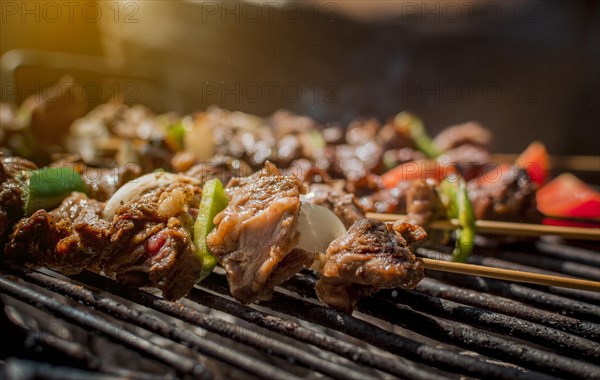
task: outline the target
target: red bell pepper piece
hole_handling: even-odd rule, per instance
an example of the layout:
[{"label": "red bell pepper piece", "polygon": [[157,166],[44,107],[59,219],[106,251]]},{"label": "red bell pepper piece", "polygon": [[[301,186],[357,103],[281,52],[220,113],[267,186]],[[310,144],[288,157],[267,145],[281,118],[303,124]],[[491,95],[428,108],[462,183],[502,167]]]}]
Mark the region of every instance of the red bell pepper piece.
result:
[{"label": "red bell pepper piece", "polygon": [[600,193],[570,173],[565,172],[537,191],[537,203],[539,211],[548,216],[583,218],[600,218]]},{"label": "red bell pepper piece", "polygon": [[442,164],[434,160],[418,160],[402,164],[388,171],[380,177],[385,188],[395,188],[399,183],[407,181],[433,179],[439,182],[443,179],[452,174],[456,174],[457,172],[455,167],[451,165]]}]

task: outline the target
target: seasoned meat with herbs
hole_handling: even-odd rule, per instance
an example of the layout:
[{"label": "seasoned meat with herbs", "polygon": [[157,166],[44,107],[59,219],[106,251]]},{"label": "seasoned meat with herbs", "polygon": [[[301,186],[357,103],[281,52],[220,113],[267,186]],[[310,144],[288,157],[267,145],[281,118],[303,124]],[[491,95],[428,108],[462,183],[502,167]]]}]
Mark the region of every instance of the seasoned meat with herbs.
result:
[{"label": "seasoned meat with herbs", "polygon": [[22,193],[25,183],[24,177],[20,175],[22,171],[37,169],[36,165],[29,161],[18,157],[5,157],[0,153],[0,245],[3,245],[14,224],[24,215],[23,206],[23,195]]},{"label": "seasoned meat with herbs", "polygon": [[500,166],[498,171],[493,169],[478,179],[469,182],[467,187],[470,199],[473,205],[475,216],[479,219],[536,223],[541,222],[541,215],[537,209],[536,200],[537,185],[532,182],[526,171],[522,169],[506,168]]},{"label": "seasoned meat with herbs", "polygon": [[117,279],[137,286],[152,285],[160,289],[166,299],[175,300],[185,296],[199,278],[201,263],[195,254],[195,247],[193,243],[192,232],[196,208],[200,202],[201,189],[198,182],[188,177],[178,176],[179,180],[169,184],[150,189],[116,208],[110,229],[111,254],[102,257],[99,266],[105,273],[116,275]]},{"label": "seasoned meat with herbs", "polygon": [[[50,267],[67,274],[77,273],[85,269],[101,271],[123,282],[138,286],[152,285],[160,289],[167,300],[175,300],[185,296],[197,281],[201,270],[201,262],[196,256],[192,236],[192,230],[197,206],[200,200],[201,189],[198,181],[182,176],[168,184],[152,186],[133,197],[116,201],[112,198],[105,204],[92,199],[80,193],[73,193],[56,209],[50,212],[40,210],[19,222],[5,250],[8,259],[26,261]],[[107,211],[110,202],[119,203],[115,210]],[[147,184],[140,178],[140,184]]]},{"label": "seasoned meat with herbs", "polygon": [[301,201],[300,194],[304,193],[304,186],[296,176],[281,176],[273,165],[268,164],[262,171],[246,178],[234,178],[228,185],[231,198],[227,207],[214,218],[216,227],[207,238],[208,247],[225,269],[230,288],[231,294],[242,303],[248,303],[258,300],[270,299],[275,286],[288,279],[302,268],[310,265],[312,258],[309,253],[295,248],[299,239],[298,227]]},{"label": "seasoned meat with herbs", "polygon": [[325,254],[320,254],[312,267],[319,272],[320,278],[316,285],[316,292],[321,301],[331,307],[347,312],[351,312],[361,297],[370,295],[379,289],[399,287],[413,289],[424,276],[424,267],[415,257],[408,247],[412,243],[423,239],[427,236],[421,227],[405,223],[385,223],[371,219],[363,219],[358,221],[342,236],[331,243]]},{"label": "seasoned meat with herbs", "polygon": [[102,218],[103,203],[90,199],[84,194],[75,192],[65,199],[59,207],[52,211],[38,210],[32,215],[19,221],[5,248],[5,256],[8,260],[29,262],[48,267],[66,274],[78,273],[87,268],[95,267],[101,256],[110,252],[111,247],[109,234],[110,222]]}]

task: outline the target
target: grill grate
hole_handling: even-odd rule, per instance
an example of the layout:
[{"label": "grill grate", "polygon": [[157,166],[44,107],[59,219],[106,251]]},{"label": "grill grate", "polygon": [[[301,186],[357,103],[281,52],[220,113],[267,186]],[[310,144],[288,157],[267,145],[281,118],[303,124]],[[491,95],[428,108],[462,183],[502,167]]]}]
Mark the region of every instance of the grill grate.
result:
[{"label": "grill grate", "polygon": [[[353,317],[318,305],[313,288],[315,279],[310,271],[298,274],[277,291],[271,301],[248,307],[231,300],[224,275],[214,273],[181,302],[172,304],[149,292],[124,286],[102,276],[89,272],[67,278],[54,272],[4,264],[0,276],[0,290],[7,302],[30,304],[56,317],[105,337],[118,347],[124,347],[164,366],[173,378],[226,378],[225,373],[262,378],[328,378],[351,379],[379,378],[438,379],[469,377],[507,379],[600,378],[600,368],[596,364],[600,358],[600,305],[597,294],[522,285],[495,280],[432,272],[413,291],[387,290],[361,302]],[[124,369],[110,369],[78,343],[29,331],[28,340],[53,352],[61,353],[77,365],[65,366],[60,363],[44,363],[21,358],[9,358],[3,363],[4,373],[22,378],[129,378],[154,379],[154,374]],[[594,276],[599,270],[594,265],[600,254],[590,249],[541,242],[516,260],[513,254],[499,258],[480,256],[474,259],[482,264],[571,275]],[[561,258],[561,247],[573,253],[574,261],[561,265],[541,252],[555,252],[549,256]],[[427,257],[444,258],[445,253],[419,247],[418,254]]]}]

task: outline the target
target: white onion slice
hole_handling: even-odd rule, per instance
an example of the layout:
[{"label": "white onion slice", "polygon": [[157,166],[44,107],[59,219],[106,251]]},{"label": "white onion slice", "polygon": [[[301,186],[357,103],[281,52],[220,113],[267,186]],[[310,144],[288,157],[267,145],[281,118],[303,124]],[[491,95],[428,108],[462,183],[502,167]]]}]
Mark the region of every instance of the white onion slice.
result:
[{"label": "white onion slice", "polygon": [[316,205],[303,201],[301,205],[298,230],[300,231],[300,235],[298,247],[306,251],[314,253],[324,253],[332,241],[341,236],[346,232],[346,228],[340,219],[330,210],[322,206]]},{"label": "white onion slice", "polygon": [[103,217],[110,220],[114,217],[116,209],[123,204],[125,204],[147,191],[161,186],[165,186],[175,182],[185,182],[200,185],[200,181],[193,178],[172,173],[160,172],[155,173],[150,173],[130,181],[118,189],[106,203],[103,213]]}]

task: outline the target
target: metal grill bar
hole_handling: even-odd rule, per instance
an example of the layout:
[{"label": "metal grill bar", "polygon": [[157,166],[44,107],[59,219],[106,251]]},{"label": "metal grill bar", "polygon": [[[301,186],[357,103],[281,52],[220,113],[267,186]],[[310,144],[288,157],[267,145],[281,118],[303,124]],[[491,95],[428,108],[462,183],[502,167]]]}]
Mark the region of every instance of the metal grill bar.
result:
[{"label": "metal grill bar", "polygon": [[520,301],[546,309],[555,311],[558,310],[562,313],[576,318],[580,318],[591,322],[600,323],[600,307],[568,298],[531,288],[521,285],[498,280],[457,275],[448,273],[435,272],[431,271],[428,276],[472,289],[478,291],[485,292]]},{"label": "metal grill bar", "polygon": [[574,261],[586,264],[596,268],[600,267],[600,253],[586,249],[563,244],[550,243],[543,241],[537,241],[535,245],[540,252],[546,255],[551,255],[563,260]]},{"label": "metal grill bar", "polygon": [[41,308],[61,317],[66,320],[90,329],[98,331],[110,338],[135,350],[144,353],[174,369],[181,375],[188,374],[199,379],[211,379],[212,375],[199,361],[184,357],[173,352],[155,345],[142,337],[127,330],[122,326],[78,309],[64,304],[37,291],[9,280],[6,276],[2,275],[0,279],[0,289],[7,294],[24,302],[34,304]]},{"label": "metal grill bar", "polygon": [[[201,304],[227,313],[273,331],[276,331],[301,341],[335,353],[361,364],[381,370],[403,378],[418,379],[437,379],[459,377],[448,374],[441,375],[437,372],[420,368],[414,363],[402,358],[391,361],[389,357],[370,352],[362,348],[328,336],[303,327],[292,321],[273,316],[254,309],[209,293],[195,288],[188,298]],[[207,288],[226,295],[229,291],[218,285],[213,281],[207,281],[202,284]]]},{"label": "metal grill bar", "polygon": [[[46,359],[50,353],[53,363],[62,366],[63,361],[67,367],[85,368],[107,374],[117,378],[143,380],[166,380],[175,378],[174,374],[164,375],[160,376],[142,372],[120,369],[109,365],[105,365],[98,357],[93,355],[87,348],[78,343],[60,338],[59,336],[46,332],[42,333],[34,332],[27,337],[26,347],[38,354],[40,360]],[[63,357],[55,362],[54,361],[58,355],[59,354]]]},{"label": "metal grill bar", "polygon": [[[396,354],[401,355],[411,360],[420,361],[431,366],[472,376],[508,379],[545,379],[553,377],[536,372],[504,366],[486,361],[482,358],[478,358],[431,346],[414,341],[389,332],[364,321],[328,308],[279,293],[275,293],[271,301],[261,302],[261,305],[282,313],[336,330],[367,342],[373,345]],[[216,277],[211,282],[219,281],[224,294],[228,294],[225,278]]]},{"label": "metal grill bar", "polygon": [[277,378],[284,377],[289,379],[297,378],[289,373],[246,356],[232,349],[181,329],[159,319],[147,315],[126,306],[110,298],[102,296],[80,286],[27,269],[12,266],[10,271],[36,284],[55,291],[126,321],[145,328],[168,339],[183,343],[190,347],[216,359],[223,361],[242,369],[252,374],[266,378]]},{"label": "metal grill bar", "polygon": [[7,379],[18,379],[22,380],[27,379],[66,380],[108,380],[127,379],[124,377],[119,377],[112,375],[102,374],[86,371],[80,369],[60,366],[55,366],[45,363],[41,363],[33,361],[10,358],[7,361],[4,370]]},{"label": "metal grill bar", "polygon": [[[599,374],[600,368],[591,364],[565,358],[559,355],[502,339],[486,333],[480,330],[436,320],[424,314],[414,312],[404,305],[400,307],[396,304],[397,309],[391,309],[393,303],[376,302],[372,300],[366,300],[359,310],[397,325],[413,329],[418,332],[433,338],[494,357],[545,372],[570,378],[590,378]],[[395,310],[391,314],[390,310]],[[419,328],[414,328],[418,324]]]},{"label": "metal grill bar", "polygon": [[344,366],[320,359],[313,353],[307,352],[238,325],[232,324],[209,315],[204,314],[183,305],[166,301],[151,294],[119,284],[109,279],[96,274],[87,272],[83,274],[72,277],[77,280],[107,291],[147,307],[151,308],[199,327],[253,347],[267,353],[272,354],[288,359],[292,359],[309,367],[337,378],[347,379],[351,378],[363,380],[366,374],[357,371],[348,366]]},{"label": "metal grill bar", "polygon": [[596,341],[600,342],[600,325],[586,321],[582,321],[553,312],[537,309],[527,305],[504,298],[491,295],[486,293],[482,293],[446,284],[431,278],[426,278],[417,285],[416,291],[435,297],[451,300],[460,303],[479,307],[526,320],[558,329]]},{"label": "metal grill bar", "polygon": [[[538,370],[571,377],[586,378],[600,373],[600,367],[587,363],[566,358],[559,355],[488,334],[484,331],[474,328],[465,328],[459,324],[444,320],[434,319],[427,315],[413,310],[408,306],[394,303],[381,299],[369,298],[360,302],[358,310],[364,313],[432,338],[444,342],[476,351],[497,358]],[[305,296],[314,296],[314,279],[297,276],[285,284],[286,288]],[[415,307],[414,303],[409,305]]]},{"label": "metal grill bar", "polygon": [[[600,295],[592,292],[574,290],[551,287],[536,287],[537,288],[543,289],[549,293],[541,292],[538,296],[553,292],[557,292],[563,295],[579,300],[583,299],[585,302],[578,302],[574,300],[569,300],[568,304],[579,311],[591,311],[590,315],[593,319],[593,321],[597,321],[600,315],[600,307],[593,305],[588,302],[594,303],[596,300],[600,300]],[[535,271],[541,273],[556,275],[561,275],[561,274],[540,270],[536,268],[529,267],[518,264],[513,264],[509,262],[475,256],[472,262],[482,265],[516,270]],[[420,256],[438,259],[449,260],[451,256],[432,250],[419,248],[417,251]],[[530,285],[526,287],[522,285],[510,284],[518,287],[522,293],[527,293],[531,292],[534,286]],[[550,306],[556,306],[555,303],[559,303],[559,299],[553,299]],[[483,279],[487,282],[491,283],[498,282],[498,280]],[[465,278],[469,276],[459,276]],[[566,306],[567,303],[562,303]]]},{"label": "metal grill bar", "polygon": [[[600,367],[590,363],[600,360],[600,346],[590,340],[600,341],[600,326],[596,323],[600,318],[600,306],[552,294],[554,287],[538,289],[501,281],[433,272],[429,276],[453,283],[465,283],[470,291],[429,278],[422,281],[416,291],[383,291],[359,304],[360,312],[441,342],[475,351],[505,362],[493,361],[484,356],[476,357],[412,340],[382,329],[371,323],[277,291],[272,300],[259,305],[305,321],[330,328],[402,357],[395,360],[384,354],[372,352],[263,311],[239,304],[219,295],[230,296],[225,276],[215,274],[202,284],[208,291],[193,289],[189,299],[205,306],[222,311],[265,329],[268,335],[203,313],[185,305],[168,302],[149,293],[128,287],[96,274],[88,273],[71,277],[83,284],[106,290],[118,296],[267,353],[276,355],[335,378],[364,379],[368,373],[358,366],[341,364],[332,356],[315,354],[315,350],[325,350],[363,366],[380,370],[403,378],[426,379],[455,378],[458,373],[471,376],[497,378],[551,378],[556,375],[572,378],[596,377],[600,372]],[[33,304],[72,323],[100,332],[113,340],[170,366],[180,375],[202,376],[209,378],[212,374],[196,359],[176,354],[156,345],[118,322],[84,313],[79,306],[65,305],[40,291],[30,283],[69,297],[130,324],[142,328],[257,376],[273,378],[295,378],[293,374],[231,348],[187,331],[168,322],[130,307],[110,296],[54,276],[21,267],[3,264],[3,269],[24,279],[27,283],[15,282],[10,276],[0,275],[0,291],[24,302]],[[283,285],[285,289],[316,301],[314,290],[315,276],[305,271]],[[490,335],[486,331],[501,334],[547,346],[569,358],[512,339]],[[499,297],[511,298],[548,309],[566,311],[570,316],[562,316]],[[488,265],[524,267],[519,264],[478,257]],[[310,350],[303,350],[285,340],[293,339],[315,347]],[[56,348],[75,358],[74,348],[58,344]],[[440,258],[441,252],[421,249],[419,253]],[[594,300],[595,295],[576,294],[577,299]],[[95,362],[86,367],[102,371]],[[579,321],[571,316],[584,317],[585,321]],[[588,363],[571,358],[587,359]]]},{"label": "metal grill bar", "polygon": [[593,305],[600,306],[600,292],[596,293],[589,291],[556,287],[547,287],[547,291],[554,294],[559,295],[589,303]]},{"label": "metal grill bar", "polygon": [[[225,312],[267,329],[289,336],[301,341],[335,353],[361,364],[384,371],[403,378],[429,380],[451,378],[458,378],[458,376],[449,374],[440,375],[439,373],[417,367],[417,364],[402,358],[390,359],[390,357],[367,351],[362,348],[303,327],[293,321],[280,318],[220,297],[215,296],[205,291],[194,288],[188,298],[205,306]],[[207,282],[207,288],[215,290],[219,288]]]},{"label": "metal grill bar", "polygon": [[583,358],[589,361],[595,361],[600,359],[600,345],[592,341],[517,318],[470,306],[466,306],[455,302],[436,298],[421,293],[398,290],[398,296],[393,298],[390,291],[380,293],[380,298],[395,303],[406,303],[412,308],[419,311],[432,314],[443,318],[467,324],[472,324],[493,332],[526,340],[547,347],[551,347],[552,350],[577,359]]},{"label": "metal grill bar", "polygon": [[546,257],[540,254],[534,254],[522,252],[500,251],[495,251],[489,255],[491,255],[497,260],[509,261],[511,262],[538,268],[566,275],[584,278],[596,281],[600,281],[600,268],[590,266],[590,265]]}]

